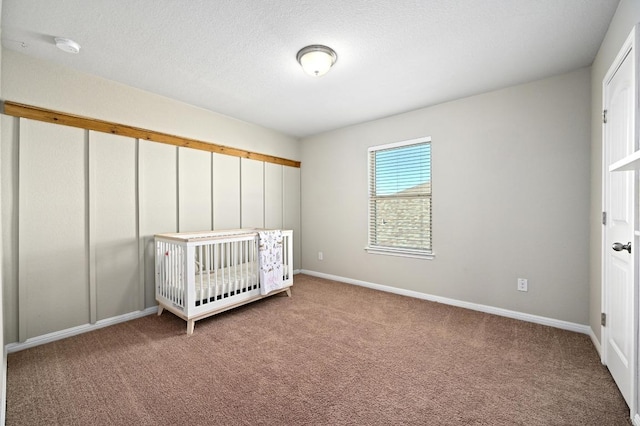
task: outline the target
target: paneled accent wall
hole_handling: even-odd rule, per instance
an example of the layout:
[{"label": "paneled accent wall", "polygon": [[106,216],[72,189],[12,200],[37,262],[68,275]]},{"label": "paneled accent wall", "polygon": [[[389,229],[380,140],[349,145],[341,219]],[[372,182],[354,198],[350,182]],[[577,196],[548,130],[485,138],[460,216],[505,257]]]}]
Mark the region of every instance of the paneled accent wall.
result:
[{"label": "paneled accent wall", "polygon": [[240,193],[241,195],[241,227],[245,227],[250,228],[255,227],[260,228],[264,227],[264,163],[259,161],[241,158],[241,177],[240,181],[241,187]]},{"label": "paneled accent wall", "polygon": [[88,181],[87,166],[88,146],[85,130],[20,120],[19,165],[19,268],[19,335],[24,339],[71,327],[89,322],[90,304],[88,233]]},{"label": "paneled accent wall", "polygon": [[240,180],[240,158],[213,153],[212,156],[212,177],[213,187],[217,189],[213,192],[213,219],[214,229],[231,229],[240,228],[241,213]]},{"label": "paneled accent wall", "polygon": [[211,153],[185,148],[178,148],[178,217],[179,221],[178,232],[186,232],[212,229],[212,167]]},{"label": "paneled accent wall", "polygon": [[[129,138],[90,131],[88,147],[89,153],[89,183],[88,187],[89,201],[89,230],[91,322],[104,319],[134,311],[144,309],[144,295],[139,289],[138,226],[137,181],[137,140]],[[47,143],[41,140],[34,143]]]},{"label": "paneled accent wall", "polygon": [[160,229],[167,229],[167,232],[178,232],[178,194],[177,190],[178,180],[177,148],[171,146],[140,140],[139,147],[138,167],[139,173],[139,213],[140,231],[144,268],[145,294],[144,298],[145,306],[152,306],[155,300],[154,279],[154,261],[155,255],[153,235]]},{"label": "paneled accent wall", "polygon": [[[13,282],[5,282],[5,286],[12,286],[7,303],[18,312],[17,317],[9,317],[5,323],[6,343],[24,340],[126,314],[154,306],[154,234],[245,227],[268,227],[294,229],[294,242],[300,234],[300,168],[156,143],[149,141],[18,118],[12,118],[19,123],[12,132],[11,149],[18,152],[11,161],[14,172],[13,192],[17,193],[18,252],[5,257],[18,272]],[[299,241],[295,241],[295,268],[299,270]]]},{"label": "paneled accent wall", "polygon": [[283,210],[284,206],[283,201],[283,168],[275,164],[268,163],[264,163],[264,191],[270,196],[264,198],[265,204],[265,212],[264,219],[266,228],[281,229],[283,226]]}]

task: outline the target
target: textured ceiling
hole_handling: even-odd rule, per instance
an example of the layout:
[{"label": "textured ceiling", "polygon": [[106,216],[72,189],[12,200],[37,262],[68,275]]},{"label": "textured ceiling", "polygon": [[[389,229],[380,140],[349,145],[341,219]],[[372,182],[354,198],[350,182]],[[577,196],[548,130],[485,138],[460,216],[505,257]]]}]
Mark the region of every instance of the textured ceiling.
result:
[{"label": "textured ceiling", "polygon": [[[592,64],[619,0],[286,0],[147,0],[125,1],[103,0],[2,0],[2,46],[27,54],[296,136],[302,137],[580,68]],[[325,44],[336,50],[339,59],[331,71],[321,78],[309,77],[299,67],[294,56],[300,48],[310,44]],[[82,46],[80,53],[72,56],[55,48],[53,36],[72,38]]]}]

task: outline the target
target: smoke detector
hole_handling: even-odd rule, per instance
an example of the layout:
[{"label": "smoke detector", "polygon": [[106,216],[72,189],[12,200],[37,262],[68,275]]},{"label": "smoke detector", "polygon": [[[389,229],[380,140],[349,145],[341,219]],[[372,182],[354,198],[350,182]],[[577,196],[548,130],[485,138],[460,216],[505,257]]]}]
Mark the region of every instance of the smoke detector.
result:
[{"label": "smoke detector", "polygon": [[56,47],[65,52],[75,54],[79,53],[80,45],[76,42],[70,39],[66,38],[56,37],[55,39]]}]

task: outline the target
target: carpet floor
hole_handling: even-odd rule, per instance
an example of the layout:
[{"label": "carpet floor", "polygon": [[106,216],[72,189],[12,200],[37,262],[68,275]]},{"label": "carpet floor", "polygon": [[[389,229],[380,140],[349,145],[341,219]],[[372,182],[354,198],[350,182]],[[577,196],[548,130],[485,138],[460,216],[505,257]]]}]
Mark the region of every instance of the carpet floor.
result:
[{"label": "carpet floor", "polygon": [[496,425],[630,425],[628,408],[589,339],[586,335],[303,275],[296,275],[291,298],[275,296],[197,322],[193,336],[186,336],[186,323],[170,313],[149,316],[14,353],[8,356],[6,425]]}]

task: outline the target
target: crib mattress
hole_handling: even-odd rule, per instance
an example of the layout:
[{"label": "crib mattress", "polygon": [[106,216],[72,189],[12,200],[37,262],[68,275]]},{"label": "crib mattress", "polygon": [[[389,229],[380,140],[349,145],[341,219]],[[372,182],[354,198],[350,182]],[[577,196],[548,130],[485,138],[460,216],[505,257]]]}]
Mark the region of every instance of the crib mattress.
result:
[{"label": "crib mattress", "polygon": [[[229,268],[219,269],[216,271],[205,271],[195,274],[195,280],[196,300],[216,298],[217,299],[238,293],[258,288],[258,269],[255,265],[252,269],[245,264]],[[182,294],[185,288],[184,284],[181,279],[176,286],[166,282],[160,289],[160,294],[165,297],[169,297],[169,295]]]},{"label": "crib mattress", "polygon": [[196,274],[195,278],[196,300],[226,297],[236,294],[238,292],[242,292],[258,288],[258,280],[257,269],[254,273],[245,271],[241,273],[231,270],[229,271],[219,271],[215,274],[207,273]]}]

